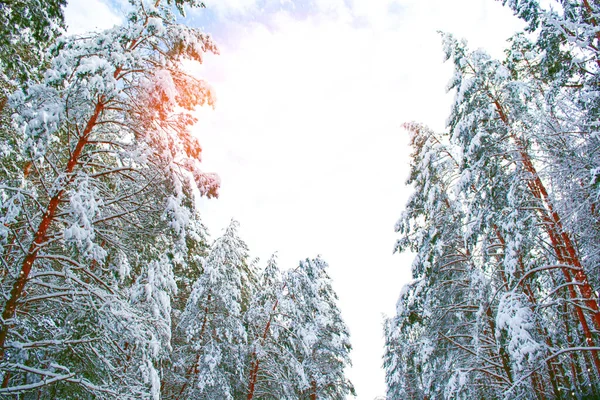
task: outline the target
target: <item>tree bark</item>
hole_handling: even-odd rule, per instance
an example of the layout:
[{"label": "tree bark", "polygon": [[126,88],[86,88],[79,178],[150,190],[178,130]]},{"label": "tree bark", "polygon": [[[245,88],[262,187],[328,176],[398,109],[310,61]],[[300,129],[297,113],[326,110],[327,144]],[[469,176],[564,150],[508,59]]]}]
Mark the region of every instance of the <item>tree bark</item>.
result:
[{"label": "tree bark", "polygon": [[[504,347],[501,343],[498,343],[499,351],[499,355],[501,359],[503,368],[508,380],[512,385],[513,379],[509,356]],[[492,311],[489,305],[486,310],[486,314],[489,326],[491,333],[491,335],[495,335],[496,329]]]},{"label": "tree bark", "polygon": [[32,268],[36,260],[40,249],[47,238],[48,232],[55,218],[58,207],[66,191],[66,187],[75,178],[72,174],[78,162],[83,149],[86,145],[91,132],[95,126],[99,117],[103,110],[104,106],[103,102],[97,101],[94,112],[88,121],[69,159],[64,172],[69,179],[65,184],[61,190],[51,197],[41,220],[35,233],[34,238],[23,260],[18,277],[14,283],[9,298],[5,304],[2,316],[2,327],[0,330],[0,360],[4,359],[5,342],[11,325],[7,322],[12,318],[16,311],[18,301],[22,295],[25,286]]},{"label": "tree bark", "polygon": [[[188,385],[189,381],[191,378],[192,372],[197,372],[197,367],[200,361],[201,353],[198,353],[195,363],[190,366],[186,374],[186,380],[181,389],[176,399],[177,400],[181,397]],[[209,309],[209,304],[213,294],[209,291],[205,308],[205,314],[202,325],[198,341],[200,341],[203,336],[208,321]]]},{"label": "tree bark", "polygon": [[[551,241],[554,252],[559,262],[576,267],[575,281],[584,300],[584,304],[593,311],[592,318],[596,330],[600,330],[600,314],[598,304],[588,278],[582,266],[573,243],[569,235],[564,229],[560,217],[554,207],[546,189],[522,141],[512,132],[511,136],[515,143],[525,170],[533,177],[526,184],[534,197],[539,201],[543,208],[538,211],[545,230]],[[577,307],[579,311],[577,313],[588,342],[591,340],[591,332],[581,308]],[[500,117],[509,130],[511,129],[507,116],[499,102],[492,99]],[[564,276],[568,283],[573,281],[570,273],[567,269],[563,269]],[[599,372],[600,374],[600,363],[595,363]]]},{"label": "tree bark", "polygon": [[[259,370],[259,365],[260,361],[257,357],[256,351],[254,351],[252,355],[253,362],[252,362],[250,378],[248,390],[247,400],[251,400],[254,396],[255,386]],[[274,304],[270,313],[268,321],[263,332],[262,339],[263,344],[268,335],[273,316],[273,312],[274,313],[279,303],[279,299],[277,299]],[[285,289],[285,284],[282,290]]]},{"label": "tree bark", "polygon": [[310,400],[316,400],[317,398],[317,392],[316,381],[314,380],[312,380],[311,385],[311,389]]}]

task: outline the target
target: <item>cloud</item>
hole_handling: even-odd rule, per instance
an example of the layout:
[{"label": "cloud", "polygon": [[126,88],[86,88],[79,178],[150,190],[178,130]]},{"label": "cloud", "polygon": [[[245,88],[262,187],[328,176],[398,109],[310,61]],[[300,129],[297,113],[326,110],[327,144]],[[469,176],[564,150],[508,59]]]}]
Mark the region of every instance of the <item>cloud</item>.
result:
[{"label": "cloud", "polygon": [[207,6],[207,7],[215,10],[221,16],[228,16],[238,14],[245,14],[251,11],[255,11],[259,4],[259,0],[208,0],[204,2]]},{"label": "cloud", "polygon": [[65,10],[65,18],[67,26],[67,32],[70,34],[80,34],[91,31],[96,31],[110,28],[122,22],[121,17],[116,14],[106,3],[101,0],[69,0],[68,6]]}]

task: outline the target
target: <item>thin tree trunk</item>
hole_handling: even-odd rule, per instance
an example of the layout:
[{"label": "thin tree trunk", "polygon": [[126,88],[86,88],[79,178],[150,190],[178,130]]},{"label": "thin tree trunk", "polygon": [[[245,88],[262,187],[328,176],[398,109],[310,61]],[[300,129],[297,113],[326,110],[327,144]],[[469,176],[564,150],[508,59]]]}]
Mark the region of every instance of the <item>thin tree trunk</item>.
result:
[{"label": "thin tree trunk", "polygon": [[[253,398],[258,374],[260,361],[257,357],[256,351],[254,351],[252,355],[253,363],[251,370],[249,385],[248,390],[247,400],[251,400]],[[271,323],[272,322],[273,314],[278,306],[279,300],[277,299],[274,304],[267,323],[263,332],[262,339],[262,344],[265,341],[269,332]]]},{"label": "thin tree trunk", "polygon": [[[558,386],[554,369],[550,360],[546,360],[546,364],[549,376],[549,380],[553,388],[554,394],[557,398],[560,398],[560,391],[558,390]],[[536,312],[537,301],[531,287],[527,281],[522,282],[524,292],[528,298],[531,305],[532,312]],[[537,389],[541,398],[546,399],[542,383],[544,378],[538,373],[534,373],[532,376],[532,380],[537,381],[534,385]],[[537,329],[540,336],[545,338],[545,342],[550,348],[553,346],[547,330],[540,324],[536,322]],[[494,224],[493,228],[500,243],[505,253],[506,242],[498,227]],[[521,276],[525,276],[525,266],[520,255],[518,263],[521,274]],[[508,287],[503,269],[501,270],[505,285],[508,292]],[[538,380],[537,376],[539,376],[539,381]]]},{"label": "thin tree trunk", "polygon": [[311,389],[310,400],[316,400],[317,398],[317,392],[316,381],[314,380],[312,380],[311,385]]},{"label": "thin tree trunk", "polygon": [[[552,387],[555,398],[560,398],[561,396],[558,384],[557,376],[554,370],[551,360],[547,360],[546,364],[549,376],[549,380]],[[549,334],[548,330],[538,322],[536,322],[537,329],[540,336],[545,338],[545,342],[548,348],[552,348],[553,344]],[[526,295],[527,295],[532,306],[531,305],[532,312],[535,312],[535,307],[537,306],[537,302],[529,283],[525,282],[524,285],[524,291]],[[524,266],[521,260],[519,260],[519,263],[524,274]]]},{"label": "thin tree trunk", "polygon": [[[513,382],[512,372],[510,367],[510,363],[509,356],[504,347],[501,343],[498,343],[499,351],[499,355],[502,361],[502,365],[507,377],[509,382],[512,384]],[[495,323],[493,318],[493,314],[490,306],[487,306],[486,313],[490,330],[491,330],[491,335],[495,334],[496,330]],[[490,337],[496,337],[492,336]]]},{"label": "thin tree trunk", "polygon": [[[189,381],[191,378],[192,372],[197,372],[197,367],[200,361],[201,353],[199,352],[196,358],[195,363],[190,366],[185,376],[186,380],[175,400],[177,400],[181,397],[188,385]],[[207,302],[205,308],[205,314],[202,325],[199,337],[199,342],[203,336],[208,321],[209,309],[209,304],[211,300],[212,295],[210,290],[207,297]]]},{"label": "thin tree trunk", "polygon": [[0,95],[0,114],[2,113],[7,103],[7,97],[3,95]]},{"label": "thin tree trunk", "polygon": [[[590,4],[588,0],[583,0],[583,4],[587,12],[589,13],[591,22],[594,27],[597,27],[598,25],[596,18],[593,16],[594,12],[594,11]],[[596,31],[596,38],[600,44],[600,32]],[[600,66],[600,60],[597,60],[597,62]]]}]

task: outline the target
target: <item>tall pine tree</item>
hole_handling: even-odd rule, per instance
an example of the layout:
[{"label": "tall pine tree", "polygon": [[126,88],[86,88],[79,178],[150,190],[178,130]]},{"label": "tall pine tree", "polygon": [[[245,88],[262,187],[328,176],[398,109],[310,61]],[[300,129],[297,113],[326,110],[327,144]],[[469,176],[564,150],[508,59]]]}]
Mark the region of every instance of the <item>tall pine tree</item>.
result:
[{"label": "tall pine tree", "polygon": [[[398,227],[402,235],[400,250],[409,248],[417,253],[412,272],[415,280],[400,296],[397,315],[386,323],[386,364],[389,396],[421,397],[566,398],[570,396],[598,396],[600,384],[598,333],[600,318],[597,295],[598,219],[597,209],[598,95],[598,48],[597,3],[585,1],[561,1],[557,10],[545,10],[535,1],[505,1],[528,25],[529,36],[519,34],[512,38],[503,63],[493,59],[482,51],[468,51],[466,44],[444,34],[445,55],[454,62],[455,72],[449,87],[457,92],[449,120],[449,132],[432,141],[432,133],[417,132],[413,157],[412,181],[416,190]],[[447,384],[428,373],[428,369],[441,365],[453,373]]]},{"label": "tall pine tree", "polygon": [[[160,396],[159,365],[169,347],[171,300],[176,291],[173,250],[179,232],[186,226],[193,199],[199,195],[216,196],[219,179],[200,170],[200,145],[188,128],[195,121],[191,113],[197,105],[213,102],[208,85],[186,74],[180,65],[185,58],[200,61],[204,52],[217,50],[209,37],[197,30],[176,23],[175,5],[170,1],[139,1],[132,1],[132,10],[123,25],[103,32],[59,39],[50,50],[52,59],[41,83],[32,84],[11,96],[15,130],[2,131],[11,137],[2,147],[2,179],[0,191],[0,247],[2,275],[2,323],[0,330],[1,394],[31,392],[42,398],[135,398]],[[202,5],[197,1],[177,2],[177,8]]]}]

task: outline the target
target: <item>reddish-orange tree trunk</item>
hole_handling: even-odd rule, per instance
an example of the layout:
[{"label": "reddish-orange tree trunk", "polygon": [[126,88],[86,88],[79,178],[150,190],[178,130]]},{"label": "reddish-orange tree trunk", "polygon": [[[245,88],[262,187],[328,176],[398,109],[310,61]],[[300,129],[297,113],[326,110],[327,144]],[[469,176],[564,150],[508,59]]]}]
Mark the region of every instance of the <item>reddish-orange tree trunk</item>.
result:
[{"label": "reddish-orange tree trunk", "polygon": [[[257,357],[256,351],[254,351],[252,355],[252,360],[250,376],[248,390],[247,400],[251,400],[253,398],[255,390],[259,368],[260,361]],[[262,339],[262,343],[264,343],[269,333],[270,327],[274,313],[276,310],[279,303],[278,298],[274,303],[266,325],[263,331]],[[284,285],[282,290],[286,289]]]},{"label": "reddish-orange tree trunk", "polygon": [[[528,187],[532,194],[542,205],[538,212],[543,223],[544,228],[551,242],[553,250],[559,263],[576,267],[573,279],[568,269],[562,269],[566,281],[575,283],[578,287],[586,307],[592,310],[592,320],[596,329],[600,331],[600,316],[598,303],[578,256],[574,245],[569,235],[564,229],[561,220],[550,199],[547,191],[521,140],[513,132],[511,136],[517,147],[524,168],[533,178],[527,182]],[[587,341],[588,346],[593,347],[594,345],[590,328],[581,307],[576,306],[575,311]],[[508,118],[499,102],[494,99],[494,103],[500,118],[510,130]],[[592,355],[597,371],[600,376],[600,360],[596,351],[592,351]],[[578,296],[573,285],[569,285],[570,297],[577,303]]]},{"label": "reddish-orange tree trunk", "polygon": [[[13,285],[9,298],[5,304],[2,314],[3,324],[0,330],[0,361],[4,358],[5,343],[10,327],[10,323],[6,322],[13,317],[16,311],[18,301],[22,294],[32,268],[41,246],[46,241],[49,229],[55,218],[57,209],[66,190],[64,187],[51,198],[35,233],[34,238],[23,260],[19,274]],[[96,105],[94,112],[88,121],[69,159],[64,171],[66,176],[70,178],[69,182],[73,179],[72,174],[92,130],[95,126],[104,106],[103,102],[99,101]]]},{"label": "reddish-orange tree trunk", "polygon": [[[182,395],[187,387],[190,380],[193,372],[197,372],[197,367],[201,357],[201,353],[198,354],[195,360],[195,363],[190,366],[186,374],[186,379],[176,399],[179,399]],[[200,333],[198,340],[201,340],[204,334],[208,320],[209,310],[209,304],[212,298],[212,294],[209,290],[206,302],[205,310],[205,315],[203,321]]]}]

